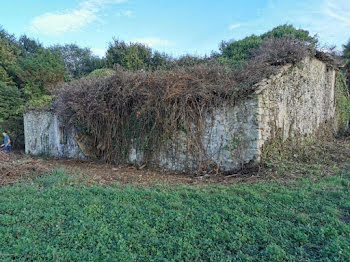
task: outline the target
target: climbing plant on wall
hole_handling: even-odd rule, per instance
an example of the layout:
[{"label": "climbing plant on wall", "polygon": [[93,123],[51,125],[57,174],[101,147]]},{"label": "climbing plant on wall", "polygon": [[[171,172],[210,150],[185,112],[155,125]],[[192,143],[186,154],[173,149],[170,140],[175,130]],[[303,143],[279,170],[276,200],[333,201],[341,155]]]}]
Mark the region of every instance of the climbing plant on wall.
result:
[{"label": "climbing plant on wall", "polygon": [[337,108],[336,106],[337,111],[338,121],[340,129],[340,133],[342,133],[346,131],[350,122],[350,101],[349,90],[346,85],[346,80],[343,72],[339,71],[337,75],[336,84],[336,98]]},{"label": "climbing plant on wall", "polygon": [[[186,144],[186,153],[189,159],[194,159],[203,166],[209,163],[202,137],[207,112],[225,105],[232,105],[242,98],[253,92],[251,88],[254,84],[276,72],[283,65],[290,63],[297,63],[307,56],[312,55],[312,48],[304,43],[288,38],[271,38],[252,52],[252,57],[246,62],[242,68],[235,68],[219,64],[214,60],[202,63],[185,66],[175,66],[170,70],[160,70],[150,71],[140,70],[132,71],[117,67],[114,75],[97,78],[86,78],[65,84],[58,91],[58,97],[55,106],[64,123],[78,125],[92,138],[91,149],[95,155],[108,162],[124,162],[133,144],[138,148],[142,148],[146,160],[151,159],[165,146],[181,139],[181,134],[185,134]],[[232,141],[234,146],[237,141]]]}]

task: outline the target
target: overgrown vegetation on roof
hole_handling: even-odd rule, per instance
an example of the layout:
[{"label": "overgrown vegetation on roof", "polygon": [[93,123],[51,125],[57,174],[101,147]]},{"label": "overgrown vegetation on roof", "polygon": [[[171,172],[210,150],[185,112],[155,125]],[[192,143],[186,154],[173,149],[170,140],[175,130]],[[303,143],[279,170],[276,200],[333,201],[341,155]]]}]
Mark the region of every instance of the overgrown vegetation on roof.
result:
[{"label": "overgrown vegetation on roof", "polygon": [[63,85],[58,91],[57,110],[66,123],[76,124],[84,129],[87,135],[92,137],[94,142],[90,147],[95,155],[110,162],[118,161],[123,162],[128,155],[132,145],[143,148],[147,160],[152,158],[153,154],[157,154],[165,146],[177,140],[180,134],[186,134],[187,150],[189,156],[205,166],[207,163],[206,150],[202,142],[203,130],[207,111],[213,110],[225,104],[234,104],[239,99],[251,93],[251,86],[279,70],[281,65],[289,63],[295,64],[304,58],[314,54],[315,50],[310,44],[297,39],[285,38],[269,38],[257,48],[250,51],[252,57],[239,67],[234,67],[220,64],[214,59],[192,66],[175,66],[170,70],[142,71],[130,71],[117,67],[114,76],[96,79],[86,78]]},{"label": "overgrown vegetation on roof", "polygon": [[114,75],[115,71],[111,69],[107,68],[103,68],[101,69],[97,69],[91,72],[88,76],[91,77],[103,77],[107,76]]},{"label": "overgrown vegetation on roof", "polygon": [[317,36],[311,36],[308,31],[300,29],[296,29],[291,25],[281,25],[268,32],[258,36],[257,35],[253,35],[237,41],[229,41],[227,42],[223,41],[220,46],[220,51],[221,53],[218,59],[223,63],[228,63],[235,66],[240,66],[246,61],[253,57],[252,50],[256,49],[265,42],[270,39],[278,39],[287,37],[292,40],[296,40],[306,44],[312,48],[316,46],[318,42]]},{"label": "overgrown vegetation on roof", "polygon": [[[175,70],[179,67],[187,67],[211,64],[215,61],[223,66],[226,70],[247,68],[246,63],[255,55],[251,52],[256,49],[271,38],[278,39],[286,37],[304,44],[312,49],[318,44],[317,38],[310,35],[306,30],[297,29],[290,25],[282,25],[260,36],[252,36],[236,41],[222,42],[220,52],[204,57],[199,57],[188,55],[175,59],[166,55],[153,50],[140,43],[129,43],[119,40],[115,40],[110,43],[105,58],[99,58],[93,55],[89,48],[79,48],[76,44],[58,45],[47,48],[39,42],[24,35],[17,38],[0,27],[0,88],[17,88],[17,107],[7,107],[0,111],[0,129],[7,129],[16,145],[23,146],[23,130],[22,126],[23,117],[11,117],[19,113],[17,109],[47,106],[52,88],[60,82],[66,82],[86,76],[91,73],[92,76],[108,74],[116,64],[130,71],[145,70],[143,71]],[[344,45],[344,60],[347,56],[347,49]],[[0,94],[6,100],[7,91]],[[345,70],[347,79],[349,80],[349,70]],[[250,77],[256,77],[252,73]]]}]

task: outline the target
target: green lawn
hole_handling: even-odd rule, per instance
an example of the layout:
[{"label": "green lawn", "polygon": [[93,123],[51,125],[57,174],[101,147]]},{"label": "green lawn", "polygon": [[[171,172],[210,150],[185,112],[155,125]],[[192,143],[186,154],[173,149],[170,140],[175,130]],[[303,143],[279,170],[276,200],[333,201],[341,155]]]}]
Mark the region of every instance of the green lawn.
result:
[{"label": "green lawn", "polygon": [[22,184],[0,188],[0,261],[23,261],[27,260],[40,261],[350,261],[350,172],[343,172],[335,176],[323,178],[316,181],[302,180],[289,186],[285,186],[274,183],[243,184],[235,186],[171,187],[164,186],[148,188],[124,187],[86,187],[77,185],[75,180],[58,170],[53,174],[41,177],[31,184]]}]

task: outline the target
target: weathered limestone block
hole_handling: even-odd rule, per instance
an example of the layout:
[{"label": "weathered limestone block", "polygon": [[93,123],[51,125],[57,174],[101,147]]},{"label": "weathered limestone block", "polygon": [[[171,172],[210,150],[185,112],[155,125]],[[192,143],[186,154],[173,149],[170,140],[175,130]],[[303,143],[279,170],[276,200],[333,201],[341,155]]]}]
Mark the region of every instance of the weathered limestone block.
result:
[{"label": "weathered limestone block", "polygon": [[[222,108],[213,110],[213,112],[209,112],[205,118],[205,125],[203,129],[201,144],[204,148],[201,148],[201,154],[202,160],[194,159],[188,151],[188,142],[185,134],[179,136],[178,140],[163,148],[157,158],[152,161],[157,165],[162,168],[179,171],[192,170],[200,168],[202,164],[212,163],[218,166],[223,171],[228,171],[239,168],[242,164],[246,164],[257,159],[257,149],[258,123],[255,112],[257,103],[257,99],[248,99],[238,103],[235,107],[223,106]],[[136,154],[130,154],[133,156]]]},{"label": "weathered limestone block", "polygon": [[84,158],[84,157],[75,139],[77,132],[75,128],[65,128],[60,122],[56,114],[52,112],[32,111],[24,113],[24,123],[25,145],[25,151],[27,154],[38,155],[48,155],[56,157],[79,158]]},{"label": "weathered limestone block", "polygon": [[314,58],[305,58],[300,65],[292,67],[283,67],[279,78],[274,77],[273,79],[260,95],[258,95],[259,103],[258,118],[260,122],[260,148],[268,140],[275,136],[277,132],[282,135],[284,140],[291,137],[310,135],[316,133],[320,128],[324,128],[328,125],[333,129],[336,106],[335,99],[335,86],[336,74],[335,70],[328,68],[326,64]]}]

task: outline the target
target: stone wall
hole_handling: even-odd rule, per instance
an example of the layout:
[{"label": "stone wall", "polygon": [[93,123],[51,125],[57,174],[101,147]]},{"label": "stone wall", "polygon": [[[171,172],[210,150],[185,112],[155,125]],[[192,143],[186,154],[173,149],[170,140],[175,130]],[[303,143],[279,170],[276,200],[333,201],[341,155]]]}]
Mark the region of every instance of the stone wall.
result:
[{"label": "stone wall", "polygon": [[[229,171],[239,168],[248,163],[259,161],[265,143],[280,135],[285,139],[291,137],[312,135],[327,127],[336,128],[334,119],[336,107],[335,94],[335,84],[336,72],[324,63],[314,58],[307,58],[297,65],[286,65],[275,75],[262,81],[253,87],[254,91],[252,95],[238,102],[233,107],[224,105],[220,108],[214,109],[205,115],[200,143],[190,144],[193,139],[187,139],[191,134],[180,134],[176,140],[166,144],[156,153],[152,155],[152,159],[147,159],[148,164],[173,171],[184,171],[201,169],[202,165],[210,163],[224,171]],[[53,112],[39,112],[31,111],[24,115],[26,153],[37,155],[44,154],[60,157],[82,158],[84,157],[75,139],[77,132],[75,128],[63,129],[60,124],[59,119]],[[146,161],[142,148],[135,146],[131,146],[128,159],[129,163],[140,165]],[[193,157],[189,152],[189,147],[200,153],[200,157]]]},{"label": "stone wall", "polygon": [[[215,166],[219,166],[221,170],[226,171],[238,168],[244,164],[255,160],[257,152],[258,123],[255,112],[258,104],[258,100],[254,98],[241,101],[233,107],[225,106],[206,114],[200,150],[201,159],[191,157],[188,150],[189,145],[185,134],[180,134],[176,141],[170,142],[161,149],[159,153],[155,153],[152,159],[148,159],[150,165],[156,166],[165,169],[177,171],[186,171],[200,168],[202,164],[206,164],[210,162]],[[77,130],[73,128],[64,129],[61,124],[57,115],[53,112],[31,111],[24,114],[25,140],[26,153],[34,155],[48,155],[56,157],[77,158],[85,158],[76,141]],[[132,164],[141,165],[146,161],[142,149],[132,146],[129,155],[128,162]]]},{"label": "stone wall", "polygon": [[281,135],[284,140],[290,137],[305,136],[316,133],[321,129],[332,128],[336,133],[335,116],[336,105],[335,98],[335,91],[336,71],[328,66],[323,62],[314,58],[306,58],[299,64],[295,66],[288,65],[283,67],[279,73],[264,81],[255,86],[255,94],[258,98],[259,104],[257,112],[259,123],[259,150],[263,147],[264,143],[277,135]]},{"label": "stone wall", "polygon": [[61,124],[57,116],[53,112],[32,111],[24,113],[24,123],[25,145],[25,151],[27,154],[38,155],[48,155],[56,157],[79,158],[84,158],[84,157],[75,139],[77,131],[73,128],[64,128]]},{"label": "stone wall", "polygon": [[[227,171],[239,168],[241,166],[255,160],[258,152],[257,145],[258,133],[259,131],[257,118],[255,113],[258,103],[256,98],[243,100],[239,102],[233,107],[223,105],[222,108],[216,109],[206,114],[201,141],[196,144],[189,144],[196,139],[187,140],[187,134],[180,134],[176,141],[169,143],[162,148],[159,153],[154,155],[151,161],[152,164],[161,168],[177,171],[196,170],[203,167],[209,163],[219,167],[223,171]],[[132,146],[128,162],[140,165],[144,162],[144,156],[142,150]],[[199,157],[195,158],[189,153],[189,146],[195,151],[200,152]]]}]

